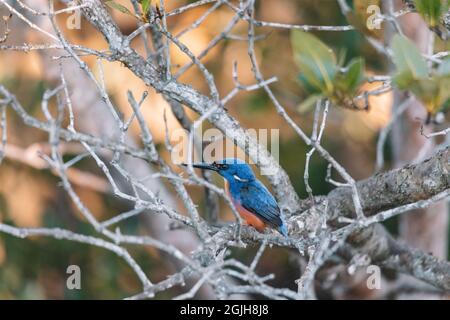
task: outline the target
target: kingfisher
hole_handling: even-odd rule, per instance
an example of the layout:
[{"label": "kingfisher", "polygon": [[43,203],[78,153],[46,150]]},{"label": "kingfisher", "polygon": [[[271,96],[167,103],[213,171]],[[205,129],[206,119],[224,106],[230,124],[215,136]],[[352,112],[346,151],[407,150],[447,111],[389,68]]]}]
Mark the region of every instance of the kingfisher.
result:
[{"label": "kingfisher", "polygon": [[251,167],[245,161],[235,158],[228,158],[210,163],[197,163],[192,165],[193,167],[208,170],[215,171],[223,177],[225,182],[225,189],[237,211],[247,224],[253,227],[260,232],[264,232],[267,225],[287,237],[288,235],[287,228],[281,216],[279,207],[274,197],[263,184],[255,176]]}]

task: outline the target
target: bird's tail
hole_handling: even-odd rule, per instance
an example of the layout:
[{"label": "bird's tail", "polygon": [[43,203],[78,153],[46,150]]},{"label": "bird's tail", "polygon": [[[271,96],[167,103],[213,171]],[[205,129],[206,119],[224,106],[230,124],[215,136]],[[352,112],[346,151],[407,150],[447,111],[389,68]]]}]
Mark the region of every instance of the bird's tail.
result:
[{"label": "bird's tail", "polygon": [[283,221],[282,223],[278,230],[283,236],[288,237],[288,232],[286,224]]}]

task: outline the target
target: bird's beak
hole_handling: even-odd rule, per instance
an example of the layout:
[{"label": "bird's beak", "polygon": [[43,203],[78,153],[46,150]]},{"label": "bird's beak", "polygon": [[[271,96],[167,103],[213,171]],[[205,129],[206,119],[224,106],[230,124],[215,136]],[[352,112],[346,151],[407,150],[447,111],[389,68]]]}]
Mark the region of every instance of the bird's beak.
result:
[{"label": "bird's beak", "polygon": [[[191,165],[193,166],[191,167],[198,168],[204,170],[210,170],[218,172],[218,168],[212,164],[202,163],[196,163]],[[185,163],[181,164],[184,166],[188,166],[189,165]]]}]

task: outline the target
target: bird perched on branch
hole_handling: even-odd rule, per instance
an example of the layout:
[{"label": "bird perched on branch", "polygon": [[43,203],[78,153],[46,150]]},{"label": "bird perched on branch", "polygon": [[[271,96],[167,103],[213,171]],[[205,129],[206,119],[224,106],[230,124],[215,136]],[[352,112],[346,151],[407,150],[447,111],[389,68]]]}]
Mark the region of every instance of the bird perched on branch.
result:
[{"label": "bird perched on branch", "polygon": [[236,209],[247,224],[252,226],[260,232],[263,232],[267,226],[275,229],[283,235],[288,237],[286,225],[282,219],[278,205],[274,197],[268,190],[255,176],[250,166],[242,160],[234,158],[228,158],[219,161],[215,161],[210,164],[204,163],[192,164],[193,167],[202,169],[215,171],[225,179],[225,189],[230,197]]}]

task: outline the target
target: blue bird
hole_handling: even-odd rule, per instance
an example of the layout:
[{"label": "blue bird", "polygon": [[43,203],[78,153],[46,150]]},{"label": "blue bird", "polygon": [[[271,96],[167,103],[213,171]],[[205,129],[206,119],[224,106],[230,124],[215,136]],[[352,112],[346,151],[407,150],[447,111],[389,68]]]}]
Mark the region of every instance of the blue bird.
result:
[{"label": "blue bird", "polygon": [[227,158],[210,164],[204,163],[193,164],[193,167],[202,169],[215,171],[225,179],[225,189],[228,193],[236,209],[247,224],[252,226],[260,232],[264,231],[267,225],[275,229],[287,238],[288,234],[286,225],[282,219],[280,214],[280,210],[274,197],[268,190],[255,176],[250,166],[242,160],[234,158]]}]

